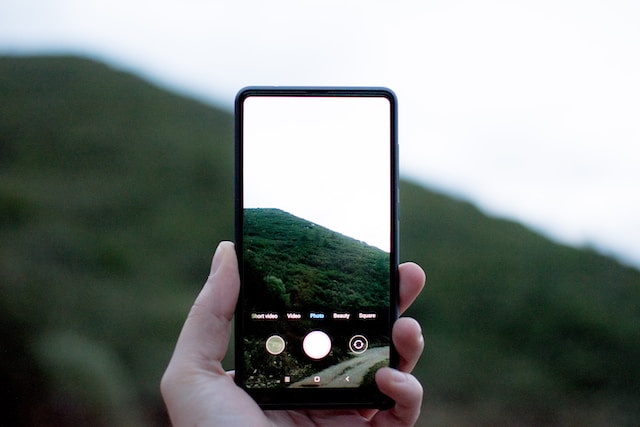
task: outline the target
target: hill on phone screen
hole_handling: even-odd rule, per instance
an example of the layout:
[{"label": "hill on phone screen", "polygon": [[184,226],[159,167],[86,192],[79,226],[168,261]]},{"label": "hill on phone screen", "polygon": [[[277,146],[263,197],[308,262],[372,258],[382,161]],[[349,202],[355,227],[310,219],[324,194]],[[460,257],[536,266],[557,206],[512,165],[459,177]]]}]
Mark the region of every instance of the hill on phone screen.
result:
[{"label": "hill on phone screen", "polygon": [[245,279],[259,293],[256,302],[268,310],[288,306],[297,307],[302,303],[316,307],[341,307],[358,308],[385,305],[389,297],[389,254],[379,249],[278,209],[255,208],[244,210]]}]

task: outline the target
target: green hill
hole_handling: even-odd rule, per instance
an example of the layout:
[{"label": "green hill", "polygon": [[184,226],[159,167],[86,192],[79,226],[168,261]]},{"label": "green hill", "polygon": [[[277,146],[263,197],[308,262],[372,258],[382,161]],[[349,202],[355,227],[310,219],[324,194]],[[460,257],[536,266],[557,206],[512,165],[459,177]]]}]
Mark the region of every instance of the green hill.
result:
[{"label": "green hill", "polygon": [[388,300],[390,255],[379,249],[278,209],[245,209],[244,241],[245,249],[245,277],[253,283],[264,285],[256,287],[272,291],[255,299],[261,310],[284,308],[290,304],[297,308],[303,303],[316,308],[348,307],[353,309],[378,306],[380,301]]},{"label": "green hill", "polygon": [[578,250],[553,243],[513,222],[485,217],[473,206],[430,193],[415,185],[404,183],[402,195],[401,251],[425,264],[429,276],[427,293],[412,307],[411,314],[421,319],[427,341],[427,350],[418,368],[425,376],[427,411],[431,410],[433,419],[445,418],[443,425],[634,425],[640,415],[640,272],[588,250]]},{"label": "green hill", "polygon": [[[230,113],[165,92],[137,78],[90,61],[76,58],[0,58],[0,362],[2,417],[8,425],[160,425],[168,423],[157,386],[189,306],[207,275],[211,254],[219,240],[233,237],[233,121]],[[423,325],[428,348],[416,371],[425,388],[425,410],[418,425],[634,425],[640,415],[640,272],[598,254],[555,244],[515,223],[487,217],[472,206],[403,181],[401,191],[401,259],[417,261],[429,272],[428,288],[410,311]]]}]

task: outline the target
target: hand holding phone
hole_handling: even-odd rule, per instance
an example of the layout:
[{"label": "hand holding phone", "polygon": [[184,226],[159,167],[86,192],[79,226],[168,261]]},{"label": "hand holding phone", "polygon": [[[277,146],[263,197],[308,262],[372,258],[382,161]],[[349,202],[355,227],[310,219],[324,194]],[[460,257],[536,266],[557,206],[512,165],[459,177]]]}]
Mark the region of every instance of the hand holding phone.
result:
[{"label": "hand holding phone", "polygon": [[[398,377],[391,368],[383,368],[376,374],[376,381],[380,389],[396,402],[396,406],[386,411],[331,410],[301,411],[262,411],[253,399],[234,383],[233,374],[223,371],[221,361],[228,347],[231,330],[231,322],[239,292],[239,281],[237,259],[232,242],[222,242],[218,248],[212,262],[210,275],[192,307],[178,339],[173,355],[162,379],[161,389],[173,426],[197,425],[268,425],[291,426],[309,423],[320,426],[345,426],[362,425],[365,417],[371,425],[396,426],[409,426],[415,423],[419,415],[422,398],[422,388],[416,378],[407,373],[413,369],[423,349],[423,341],[419,325],[414,319],[400,317],[394,326],[392,336],[399,355]],[[414,264],[408,263],[399,266],[399,313],[403,312],[415,299],[423,288],[425,276],[421,268]]]},{"label": "hand holding phone", "polygon": [[[210,275],[192,307],[180,335],[170,362],[162,379],[161,388],[173,425],[194,425],[200,423],[208,425],[298,425],[302,423],[311,423],[315,425],[344,426],[361,425],[365,422],[371,425],[400,426],[414,425],[418,417],[422,399],[422,387],[415,377],[409,374],[414,367],[423,349],[424,344],[419,324],[415,320],[408,318],[401,318],[394,322],[396,313],[402,313],[416,298],[424,286],[425,276],[421,268],[413,263],[403,264],[396,268],[397,252],[396,206],[397,198],[397,179],[396,175],[397,149],[395,139],[395,98],[392,97],[387,106],[379,111],[385,111],[382,115],[371,114],[366,105],[357,108],[353,105],[338,116],[326,116],[319,113],[315,118],[324,118],[324,123],[316,122],[315,128],[303,127],[304,132],[297,139],[302,142],[308,137],[314,141],[314,134],[306,131],[314,129],[317,135],[328,136],[326,127],[333,130],[339,144],[328,144],[329,149],[323,151],[323,145],[301,151],[305,167],[299,167],[302,163],[289,167],[292,163],[284,163],[273,155],[279,150],[267,151],[253,161],[258,161],[258,166],[280,172],[280,182],[298,180],[302,190],[318,196],[315,200],[324,201],[325,206],[338,207],[346,218],[353,211],[349,198],[336,193],[346,190],[353,200],[368,200],[376,199],[375,194],[381,194],[390,201],[382,210],[389,223],[381,226],[388,235],[389,244],[372,242],[377,240],[357,232],[352,237],[350,232],[332,223],[328,227],[318,218],[305,219],[305,215],[299,215],[305,222],[289,217],[287,219],[308,228],[307,232],[318,232],[321,237],[325,237],[323,245],[344,254],[345,248],[352,248],[345,252],[352,254],[344,258],[330,256],[329,265],[343,260],[341,269],[352,265],[350,276],[354,282],[362,281],[357,278],[362,259],[368,260],[364,264],[369,266],[367,276],[378,277],[378,285],[386,282],[384,270],[385,259],[389,261],[388,268],[389,278],[387,291],[385,286],[372,286],[364,290],[377,290],[365,298],[366,303],[355,304],[356,298],[352,295],[342,299],[349,304],[340,304],[341,298],[332,298],[327,293],[326,303],[319,303],[306,313],[309,317],[305,321],[317,326],[328,320],[344,326],[335,328],[315,327],[303,331],[292,329],[288,333],[286,329],[273,332],[266,329],[266,325],[273,325],[274,315],[280,316],[280,310],[284,309],[285,318],[293,322],[301,320],[304,306],[293,306],[295,302],[304,301],[309,292],[294,291],[291,286],[287,287],[289,275],[283,275],[276,269],[270,269],[266,275],[257,270],[246,270],[245,253],[240,247],[244,242],[244,211],[235,218],[243,222],[237,229],[240,234],[241,245],[234,248],[230,242],[222,242],[217,250],[211,265]],[[223,370],[221,361],[227,350],[231,333],[231,321],[235,311],[236,317],[241,313],[247,314],[250,320],[252,316],[257,324],[263,326],[254,329],[261,333],[265,333],[258,357],[266,357],[278,361],[290,360],[292,365],[280,364],[286,369],[297,364],[294,357],[302,355],[313,366],[330,362],[338,357],[355,360],[373,350],[385,353],[384,347],[389,346],[389,362],[382,362],[397,366],[397,370],[387,367],[368,367],[367,372],[375,371],[374,380],[375,388],[369,385],[362,387],[363,382],[359,379],[352,381],[359,386],[353,387],[336,387],[322,383],[324,374],[320,375],[320,385],[306,386],[304,380],[310,377],[313,384],[315,375],[302,378],[291,378],[288,384],[293,385],[294,379],[299,383],[299,387],[282,386],[301,395],[303,399],[289,400],[291,396],[288,391],[278,396],[276,401],[256,403],[257,399],[274,392],[279,388],[268,381],[264,382],[268,387],[262,388],[262,382],[257,381],[247,389],[245,381],[253,371],[258,372],[264,365],[256,362],[252,352],[236,352],[238,371],[229,373]],[[379,136],[385,134],[385,143],[379,138],[380,147],[388,144],[389,150],[386,155],[390,165],[376,169],[384,179],[376,180],[364,169],[357,167],[362,162],[366,163],[377,157],[382,150],[374,150],[372,145],[362,145],[358,150],[350,152],[348,145],[352,145],[355,139],[340,139],[341,132],[335,132],[335,123],[342,121],[347,124],[371,125],[374,117],[376,121],[385,125],[381,127],[373,126]],[[327,203],[327,192],[323,192],[323,187],[304,178],[304,172],[318,171],[327,176],[327,183],[330,176],[341,176],[344,184],[344,189],[334,185],[325,188],[331,188],[338,198],[339,203]],[[268,293],[263,292],[263,299],[251,297],[252,292],[240,292],[240,274],[258,275],[258,283],[267,284]],[[282,227],[260,227],[260,222],[250,218],[251,212],[248,216],[249,229],[253,228],[253,237],[264,234],[264,230],[283,230]],[[297,408],[314,407],[334,407],[342,409],[271,411],[262,412],[265,407],[289,407]],[[336,94],[326,92],[324,98],[347,95],[356,99],[366,95],[362,91],[338,90]],[[236,175],[238,192],[237,207],[244,208],[244,197],[243,175]],[[290,109],[285,113],[280,109],[280,125],[293,122],[287,120],[306,109],[302,108],[297,112]],[[270,256],[295,257],[285,245],[271,252]],[[367,407],[388,406],[395,402],[395,406],[383,411],[356,409],[343,409],[347,407]],[[333,163],[327,152],[333,153],[336,157],[342,155],[351,162]],[[326,266],[328,261],[321,256],[316,256],[312,262],[320,266]],[[373,193],[364,190],[368,181],[378,183]],[[357,112],[368,111],[365,115],[370,120],[359,119],[348,111]],[[353,258],[353,248],[359,253],[365,247],[367,256]],[[364,324],[377,325],[370,330],[361,328],[362,324],[354,321],[359,317]],[[329,282],[327,287],[312,287],[312,291],[320,292],[333,288]],[[286,134],[280,126],[281,132],[270,132],[277,140]],[[361,213],[356,216],[363,224],[368,216]],[[340,275],[333,272],[332,280],[340,283]],[[329,270],[323,267],[317,273],[323,279],[327,279],[320,273],[325,273]],[[251,336],[252,330],[243,330],[240,336]],[[368,93],[379,99],[380,90]],[[294,175],[290,173],[282,175],[281,171],[294,171],[300,171]],[[282,212],[270,211],[278,217],[283,218]],[[244,348],[245,339],[241,338],[239,348]],[[382,98],[389,98],[388,91],[383,91]],[[350,135],[355,138],[364,134],[357,132]],[[237,131],[244,132],[238,120]],[[294,197],[303,196],[302,192],[289,195]],[[297,254],[298,260],[310,257]],[[321,207],[323,203],[313,203],[316,208]],[[284,211],[281,206],[275,205],[276,210]],[[260,311],[249,309],[251,307],[260,307]],[[299,235],[299,240],[305,241],[304,235]],[[238,259],[242,261],[242,267],[238,267]],[[254,135],[265,135],[262,130]],[[380,251],[388,254],[380,257]],[[327,342],[331,343],[327,354]],[[390,317],[379,315],[386,312]],[[328,257],[332,251],[323,253]],[[248,394],[250,388],[256,393]],[[243,158],[237,158],[237,162],[242,162]],[[292,129],[300,126],[292,126],[286,129]],[[256,255],[247,251],[250,257]],[[305,268],[297,267],[304,273]],[[353,240],[358,240],[359,244],[354,244]],[[331,313],[331,317],[327,319],[327,313]],[[243,384],[244,389],[235,384]],[[320,94],[316,89],[314,96]],[[298,91],[298,95],[307,93]],[[279,111],[273,107],[272,112]],[[366,175],[370,179],[362,179]],[[260,247],[260,239],[256,240]],[[304,391],[312,390],[311,394]],[[266,178],[262,184],[267,184]],[[319,395],[313,390],[320,391]]]}]

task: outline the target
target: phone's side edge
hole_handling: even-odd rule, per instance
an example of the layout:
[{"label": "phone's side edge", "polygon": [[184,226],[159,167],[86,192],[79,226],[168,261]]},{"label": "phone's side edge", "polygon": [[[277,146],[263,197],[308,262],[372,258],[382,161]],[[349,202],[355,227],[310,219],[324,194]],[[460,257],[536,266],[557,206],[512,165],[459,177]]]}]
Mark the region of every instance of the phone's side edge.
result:
[{"label": "phone's side edge", "polygon": [[[383,87],[374,89],[380,91],[388,100],[390,104],[390,154],[389,158],[390,164],[390,236],[391,243],[390,270],[391,274],[390,289],[389,334],[390,338],[393,326],[399,315],[398,307],[399,305],[399,228],[399,152],[398,129],[398,104],[396,95],[391,89]],[[390,342],[390,357],[389,366],[393,368],[398,368],[399,364],[399,356],[391,338]],[[387,409],[392,407],[396,404],[392,399],[386,398],[378,405],[379,409]]]},{"label": "phone's side edge", "polygon": [[[399,202],[399,152],[398,129],[398,104],[396,95],[391,89],[383,88],[382,91],[386,93],[390,103],[390,112],[391,116],[390,125],[390,138],[391,142],[390,147],[391,151],[390,156],[390,169],[391,173],[390,198],[391,213],[390,217],[391,243],[392,250],[391,257],[391,271],[393,279],[391,286],[391,328],[399,315],[398,309],[399,301],[399,273],[398,269],[399,263]],[[395,368],[399,365],[399,356],[391,340],[391,346],[390,365]]]},{"label": "phone's side edge", "polygon": [[234,193],[235,197],[234,204],[234,239],[240,279],[240,290],[235,310],[234,325],[234,347],[235,381],[238,386],[243,387],[243,380],[245,377],[245,372],[243,360],[243,341],[238,338],[244,336],[244,316],[242,303],[244,299],[243,276],[243,204],[243,164],[242,129],[243,103],[246,96],[246,90],[240,90],[235,98],[234,125]]}]

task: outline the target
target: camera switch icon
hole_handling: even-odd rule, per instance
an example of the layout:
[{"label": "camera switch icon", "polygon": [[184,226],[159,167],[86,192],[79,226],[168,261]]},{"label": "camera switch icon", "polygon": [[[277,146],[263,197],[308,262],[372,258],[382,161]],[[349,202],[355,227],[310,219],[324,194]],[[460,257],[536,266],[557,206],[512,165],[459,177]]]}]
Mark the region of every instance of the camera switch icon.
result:
[{"label": "camera switch icon", "polygon": [[353,353],[357,354],[361,354],[365,352],[368,348],[368,341],[365,336],[361,335],[354,335],[349,342],[349,348]]}]

